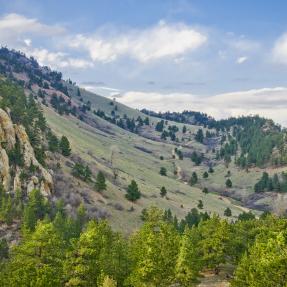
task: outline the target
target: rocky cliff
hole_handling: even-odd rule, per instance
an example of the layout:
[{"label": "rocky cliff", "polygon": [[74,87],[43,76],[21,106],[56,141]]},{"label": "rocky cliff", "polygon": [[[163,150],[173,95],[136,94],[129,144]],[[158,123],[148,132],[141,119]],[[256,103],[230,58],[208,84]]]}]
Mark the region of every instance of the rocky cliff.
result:
[{"label": "rocky cliff", "polygon": [[[47,196],[51,194],[53,190],[53,181],[51,172],[46,169],[37,161],[33,148],[30,143],[29,139],[24,127],[22,125],[14,124],[13,123],[9,115],[9,111],[0,110],[0,143],[1,141],[0,150],[0,181],[3,185],[5,190],[8,191],[14,192],[18,189],[28,193],[35,188],[40,189],[43,195]],[[23,166],[13,166],[12,168],[9,158],[9,152],[15,148],[16,142],[19,142],[21,154],[23,158]]]}]

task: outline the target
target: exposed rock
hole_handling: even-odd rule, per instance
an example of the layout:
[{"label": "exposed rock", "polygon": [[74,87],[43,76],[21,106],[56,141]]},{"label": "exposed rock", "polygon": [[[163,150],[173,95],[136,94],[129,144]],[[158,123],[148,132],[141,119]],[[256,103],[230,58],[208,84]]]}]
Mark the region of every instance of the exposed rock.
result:
[{"label": "exposed rock", "polygon": [[3,187],[7,190],[8,190],[10,183],[11,179],[9,169],[9,159],[7,154],[5,150],[6,149],[4,149],[0,147],[0,179],[3,185]]},{"label": "exposed rock", "polygon": [[13,124],[8,114],[2,109],[0,109],[0,139],[1,143],[5,143],[7,144],[7,148],[10,149],[14,147],[16,141],[15,137],[15,133],[14,129]]},{"label": "exposed rock", "polygon": [[[23,126],[17,125],[15,125],[15,130],[17,138],[19,139],[20,145],[22,149],[24,158],[24,164],[26,168],[29,168],[31,164],[36,167],[38,168],[39,172],[41,175],[40,189],[44,196],[48,195],[52,192],[53,188],[53,181],[52,176],[37,160],[35,156],[33,148],[30,143],[28,136]],[[36,185],[33,179],[34,188],[38,188],[39,180],[38,181]],[[29,188],[31,188],[33,183],[29,182]],[[31,191],[27,187],[27,192]]]},{"label": "exposed rock", "polygon": [[14,179],[13,189],[14,191],[19,190],[21,190],[21,182],[20,177],[21,171],[18,169],[16,172]]},{"label": "exposed rock", "polygon": [[26,170],[32,165],[36,167],[37,173],[36,175],[33,175],[27,185],[27,193],[38,187],[45,196],[49,195],[53,189],[53,181],[51,173],[44,168],[38,161],[35,156],[34,150],[30,143],[29,138],[26,132],[24,127],[20,125],[13,124],[7,112],[0,108],[0,143],[3,145],[0,145],[0,181],[3,185],[6,190],[13,189],[15,192],[17,189],[21,189],[21,184],[20,175],[22,171],[19,167],[16,170],[15,177],[11,179],[10,171],[9,160],[6,150],[14,148],[16,141],[16,137],[19,141],[20,145],[23,154],[24,162],[24,166]]}]

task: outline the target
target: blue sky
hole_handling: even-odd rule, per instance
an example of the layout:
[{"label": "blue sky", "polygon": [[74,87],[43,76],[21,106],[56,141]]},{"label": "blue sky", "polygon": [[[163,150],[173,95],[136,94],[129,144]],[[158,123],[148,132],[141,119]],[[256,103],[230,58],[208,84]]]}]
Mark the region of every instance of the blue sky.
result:
[{"label": "blue sky", "polygon": [[205,111],[216,117],[256,113],[272,118],[286,126],[285,116],[287,109],[287,1],[232,0],[152,0],[58,1],[14,0],[6,1],[0,0],[0,44],[23,51],[37,58],[40,63],[62,71],[65,77],[69,77],[84,87],[110,97],[116,96],[124,103],[137,108],[150,108],[156,110],[180,110],[187,109]]}]

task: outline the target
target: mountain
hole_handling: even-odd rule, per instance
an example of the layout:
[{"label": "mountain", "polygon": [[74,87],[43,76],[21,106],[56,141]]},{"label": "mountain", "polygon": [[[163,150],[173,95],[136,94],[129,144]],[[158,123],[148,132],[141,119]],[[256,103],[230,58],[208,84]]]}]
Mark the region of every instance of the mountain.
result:
[{"label": "mountain", "polygon": [[[198,112],[168,113],[159,114],[145,110],[138,111],[121,104],[116,100],[99,96],[79,87],[72,80],[62,80],[62,74],[47,67],[41,67],[34,58],[29,58],[19,52],[4,48],[0,49],[1,96],[4,100],[9,96],[3,87],[10,84],[12,89],[23,90],[27,99],[33,99],[47,121],[47,127],[43,128],[42,144],[34,145],[34,154],[47,157],[42,166],[37,159],[30,159],[40,170],[37,181],[30,173],[26,181],[29,188],[23,186],[23,190],[30,192],[32,178],[36,183],[34,187],[51,186],[50,190],[42,193],[54,202],[57,198],[63,200],[65,208],[73,214],[80,203],[84,202],[90,217],[108,218],[114,228],[129,232],[141,224],[141,212],[149,206],[155,205],[166,210],[170,209],[178,218],[184,218],[191,209],[197,207],[202,200],[203,205],[202,210],[211,214],[215,212],[223,216],[226,208],[230,208],[234,218],[251,207],[256,215],[258,210],[273,210],[279,213],[284,212],[285,197],[284,193],[264,189],[254,192],[254,187],[260,179],[263,172],[267,171],[270,175],[280,174],[286,170],[285,130],[271,121],[257,116],[235,118],[219,121]],[[59,149],[49,149],[49,145],[54,136],[59,139],[64,136],[68,138],[72,152],[70,156],[64,156]],[[141,193],[141,198],[134,203],[126,199],[127,186],[135,179]],[[103,172],[107,186],[106,190],[99,192],[94,188],[98,172]],[[11,126],[18,126],[9,110],[13,104],[11,100],[11,105],[1,106],[3,114]],[[87,181],[82,174],[75,172],[75,167],[87,168],[91,174]],[[21,131],[31,133],[30,121],[22,123]],[[20,139],[20,145],[24,146],[33,158],[33,144],[23,144]],[[15,182],[22,170],[16,167]],[[162,186],[167,190],[166,196],[161,196]],[[195,183],[191,179],[195,172],[198,178]],[[8,189],[15,192],[16,188],[11,184]],[[9,174],[7,165],[2,173]],[[2,176],[4,186],[7,180]],[[162,176],[161,169],[167,171]],[[226,184],[229,178],[232,184]],[[30,142],[34,139],[31,134]],[[25,98],[23,93],[20,98]]]},{"label": "mountain", "polygon": [[231,277],[232,286],[246,286],[251,283],[266,285],[270,278],[263,278],[267,263],[273,274],[271,286],[277,286],[286,272],[277,260],[286,251],[286,218],[269,215],[269,211],[282,215],[286,213],[287,171],[286,130],[271,120],[255,116],[232,118],[218,121],[203,113],[191,111],[160,113],[145,110],[139,111],[121,104],[115,99],[109,99],[85,90],[69,79],[64,81],[61,73],[39,65],[35,59],[27,57],[20,52],[2,48],[0,52],[0,141],[0,286],[119,286],[193,286],[201,281],[204,286],[228,286]]}]

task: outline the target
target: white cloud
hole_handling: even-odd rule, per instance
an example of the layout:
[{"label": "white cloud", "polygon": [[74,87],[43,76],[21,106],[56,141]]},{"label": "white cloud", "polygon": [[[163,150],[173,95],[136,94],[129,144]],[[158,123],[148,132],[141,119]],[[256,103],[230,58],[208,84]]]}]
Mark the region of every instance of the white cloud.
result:
[{"label": "white cloud", "polygon": [[173,24],[171,25],[161,22],[154,27],[144,30],[135,30],[120,34],[113,37],[96,35],[92,36],[77,35],[69,43],[70,47],[77,48],[83,48],[89,51],[91,58],[95,61],[108,62],[116,60],[118,57],[127,55],[143,63],[153,60],[160,59],[166,57],[177,57],[197,49],[207,42],[207,36],[196,30],[184,24]]},{"label": "white cloud", "polygon": [[28,48],[30,49],[23,49],[24,52],[29,56],[33,56],[38,61],[40,65],[46,65],[51,67],[52,68],[77,68],[82,69],[90,67],[93,67],[93,63],[89,61],[83,59],[68,57],[70,56],[65,53],[59,52],[51,52],[46,49],[37,49],[39,48],[32,49]]},{"label": "white cloud", "polygon": [[25,37],[25,35],[39,35],[47,37],[48,36],[52,36],[59,35],[65,32],[65,28],[55,25],[51,25],[51,26],[40,23],[37,19],[32,18],[28,18],[18,14],[12,13],[4,16],[0,18],[0,41],[2,45],[13,45],[19,41],[21,37]]},{"label": "white cloud", "polygon": [[27,47],[30,47],[32,43],[32,40],[30,39],[24,39],[24,42]]},{"label": "white cloud", "polygon": [[236,61],[237,64],[241,64],[247,61],[248,59],[248,57],[244,56],[240,56],[242,57],[239,57]]},{"label": "white cloud", "polygon": [[234,36],[232,36],[232,38],[227,40],[229,46],[238,51],[245,52],[257,52],[260,48],[261,46],[259,42],[249,39],[248,39],[244,36],[239,36],[241,37],[237,38]]},{"label": "white cloud", "polygon": [[275,88],[267,88],[219,94],[214,96],[203,97],[198,95],[185,93],[172,93],[166,94],[154,92],[145,92],[131,91],[122,94],[118,99],[121,102],[132,107],[141,109],[145,108],[157,111],[176,111],[191,110],[205,112],[217,118],[225,118],[231,116],[235,116],[257,114],[274,119],[275,121],[287,126],[287,121],[286,117],[287,111],[287,88],[281,87],[277,87]]},{"label": "white cloud", "polygon": [[275,61],[275,62],[283,64],[287,64],[287,33],[283,35],[275,42],[272,53],[273,54],[273,58]]}]

